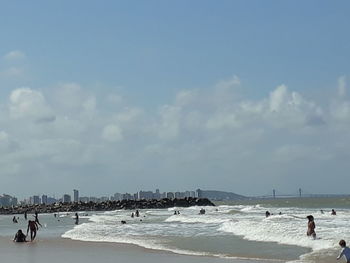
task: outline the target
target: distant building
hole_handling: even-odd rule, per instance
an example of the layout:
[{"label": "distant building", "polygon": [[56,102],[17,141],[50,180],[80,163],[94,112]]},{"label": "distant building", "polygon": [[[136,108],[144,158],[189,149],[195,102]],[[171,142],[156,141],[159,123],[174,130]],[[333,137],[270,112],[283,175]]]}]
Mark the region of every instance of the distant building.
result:
[{"label": "distant building", "polygon": [[51,197],[47,197],[47,204],[53,204],[57,202],[59,200],[54,199],[56,198]]},{"label": "distant building", "polygon": [[68,194],[64,194],[62,200],[63,203],[70,203],[71,201],[71,196]]},{"label": "distant building", "polygon": [[195,197],[196,195],[195,191],[186,191],[185,190],[184,197]]},{"label": "distant building", "polygon": [[125,200],[133,200],[133,195],[129,194],[130,193],[126,193],[122,195],[122,199]]},{"label": "distant building", "polygon": [[84,203],[88,203],[89,201],[89,197],[79,197],[79,201]]},{"label": "distant building", "polygon": [[78,202],[79,200],[79,191],[75,189],[73,191],[74,200],[73,198],[74,202]]},{"label": "distant building", "polygon": [[48,204],[48,199],[47,195],[42,195],[42,196],[41,200],[42,204]]},{"label": "distant building", "polygon": [[169,199],[173,199],[174,197],[174,193],[172,192],[167,192],[166,197]]},{"label": "distant building", "polygon": [[151,191],[139,191],[138,195],[138,199],[144,199],[148,200],[153,199],[153,192]]},{"label": "distant building", "polygon": [[40,197],[36,195],[34,195],[31,200],[31,204],[35,204],[33,205],[37,204],[40,204]]},{"label": "distant building", "polygon": [[2,194],[4,195],[0,195],[0,206],[8,207],[9,206],[13,206],[17,205],[17,198],[11,196],[6,194]]},{"label": "distant building", "polygon": [[114,200],[119,201],[117,200],[122,200],[122,194],[118,193],[115,193],[114,196]]},{"label": "distant building", "polygon": [[104,196],[105,197],[101,197],[100,200],[102,202],[108,201],[110,199],[108,197]]},{"label": "distant building", "polygon": [[184,198],[185,197],[185,193],[183,192],[175,192],[175,198]]},{"label": "distant building", "polygon": [[159,189],[156,189],[156,191],[153,195],[153,199],[155,199],[159,200],[161,197],[161,195]]},{"label": "distant building", "polygon": [[202,190],[198,189],[196,191],[196,197],[201,198],[203,197]]},{"label": "distant building", "polygon": [[91,202],[96,202],[94,203],[98,202],[98,198],[96,197],[90,197],[89,200]]}]

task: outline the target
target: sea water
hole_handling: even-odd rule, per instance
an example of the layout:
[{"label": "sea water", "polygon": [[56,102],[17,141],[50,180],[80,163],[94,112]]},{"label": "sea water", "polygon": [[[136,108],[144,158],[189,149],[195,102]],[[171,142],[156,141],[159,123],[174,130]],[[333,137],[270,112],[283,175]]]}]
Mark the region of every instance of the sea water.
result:
[{"label": "sea water", "polygon": [[[176,253],[194,255],[207,255],[217,257],[263,259],[292,262],[329,262],[339,250],[338,242],[341,238],[350,242],[350,198],[344,198],[295,198],[293,199],[255,200],[226,203],[221,201],[216,207],[200,207],[140,210],[140,217],[131,218],[131,213],[136,211],[122,210],[92,213],[86,216],[82,212],[80,225],[74,225],[74,214],[63,214],[57,219],[52,214],[40,215],[41,222],[45,226],[38,232],[38,239],[42,236],[50,237],[59,236],[71,239],[85,241],[126,243],[133,244],[146,248],[171,251]],[[14,225],[18,228],[22,225],[13,224],[10,216],[1,216],[0,221],[0,235],[8,236],[14,234]],[[306,236],[307,224],[306,216],[311,214],[315,217],[317,239],[314,240]],[[331,215],[330,210],[336,208],[337,216]],[[204,215],[198,214],[201,208],[207,210]],[[264,213],[269,210],[272,215],[266,218]],[[180,211],[180,215],[174,215],[174,210]],[[120,224],[123,219],[127,224]]]}]

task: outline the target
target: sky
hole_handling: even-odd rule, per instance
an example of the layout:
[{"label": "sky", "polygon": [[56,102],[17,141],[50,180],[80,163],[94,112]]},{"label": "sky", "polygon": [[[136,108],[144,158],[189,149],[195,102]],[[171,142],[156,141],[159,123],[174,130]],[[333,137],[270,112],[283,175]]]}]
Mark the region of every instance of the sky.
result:
[{"label": "sky", "polygon": [[0,9],[0,192],[15,195],[20,198],[35,194],[61,195],[79,189],[81,195],[100,195],[158,189],[165,191],[204,189],[230,191],[245,195],[267,195],[275,189],[282,194],[297,193],[300,187],[307,193],[323,193],[348,194],[348,174],[350,170],[350,98],[348,93],[350,70],[350,1],[224,1],[188,0],[170,1],[72,1],[57,1],[1,1]]}]

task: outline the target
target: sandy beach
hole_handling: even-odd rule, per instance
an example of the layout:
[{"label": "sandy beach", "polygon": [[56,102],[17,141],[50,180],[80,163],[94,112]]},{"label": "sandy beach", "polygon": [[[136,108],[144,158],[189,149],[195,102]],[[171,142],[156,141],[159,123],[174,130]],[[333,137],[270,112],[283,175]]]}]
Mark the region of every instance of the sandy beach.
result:
[{"label": "sandy beach", "polygon": [[48,262],[52,263],[71,262],[75,262],[94,263],[102,260],[104,263],[125,262],[159,263],[163,262],[174,263],[186,262],[197,263],[248,263],[258,262],[257,261],[234,259],[223,259],[211,257],[193,256],[180,255],[172,253],[155,250],[150,250],[131,245],[101,242],[90,242],[74,241],[67,239],[59,238],[39,239],[33,243],[29,242],[25,243],[14,243],[8,238],[0,237],[0,253],[2,262],[17,262],[40,263]]}]

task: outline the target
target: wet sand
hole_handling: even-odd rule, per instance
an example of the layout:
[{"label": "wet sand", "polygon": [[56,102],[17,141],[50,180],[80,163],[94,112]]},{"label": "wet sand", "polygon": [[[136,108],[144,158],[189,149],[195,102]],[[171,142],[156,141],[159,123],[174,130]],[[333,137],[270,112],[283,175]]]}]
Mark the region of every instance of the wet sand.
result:
[{"label": "wet sand", "polygon": [[72,262],[83,263],[94,263],[98,262],[109,263],[121,262],[130,263],[138,262],[147,263],[186,263],[243,263],[270,262],[272,261],[263,261],[232,259],[224,259],[211,257],[193,256],[180,255],[172,253],[155,250],[144,249],[137,246],[125,244],[75,241],[67,239],[59,238],[39,239],[35,242],[19,243],[15,243],[8,238],[0,237],[0,248],[1,262],[53,263]]}]

